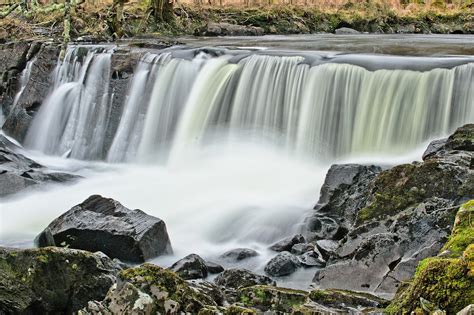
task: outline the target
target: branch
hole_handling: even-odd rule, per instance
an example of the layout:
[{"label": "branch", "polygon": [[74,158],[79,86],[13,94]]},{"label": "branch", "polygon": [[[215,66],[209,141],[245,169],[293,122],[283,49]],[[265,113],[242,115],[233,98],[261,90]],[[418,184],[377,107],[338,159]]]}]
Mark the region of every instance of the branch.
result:
[{"label": "branch", "polygon": [[2,19],[6,17],[10,14],[23,3],[17,3],[15,4],[8,9],[8,11],[0,15],[0,19]]}]

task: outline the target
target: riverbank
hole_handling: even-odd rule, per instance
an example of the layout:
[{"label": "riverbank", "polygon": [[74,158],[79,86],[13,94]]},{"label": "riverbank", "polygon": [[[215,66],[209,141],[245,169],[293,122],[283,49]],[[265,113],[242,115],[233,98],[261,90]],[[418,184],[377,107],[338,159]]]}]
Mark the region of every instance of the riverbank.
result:
[{"label": "riverbank", "polygon": [[[123,38],[142,36],[175,36],[190,35],[213,36],[243,35],[285,34],[340,33],[349,33],[362,32],[392,34],[474,34],[473,6],[453,9],[413,8],[405,10],[399,10],[377,4],[368,3],[347,5],[337,9],[323,9],[311,7],[280,5],[261,7],[217,7],[179,6],[174,8],[175,18],[170,24],[156,23],[143,5],[131,4],[125,6],[123,17]],[[0,41],[27,39],[59,39],[62,35],[63,10],[37,10],[27,16],[15,13],[0,21]],[[112,24],[112,12],[108,6],[87,7],[79,6],[72,14],[72,40],[83,39],[106,41],[115,39]]]}]

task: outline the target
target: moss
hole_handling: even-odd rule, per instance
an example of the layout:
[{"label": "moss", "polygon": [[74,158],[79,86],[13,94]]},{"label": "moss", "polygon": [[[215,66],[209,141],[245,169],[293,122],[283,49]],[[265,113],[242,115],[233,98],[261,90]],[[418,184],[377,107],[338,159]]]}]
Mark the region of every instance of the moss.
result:
[{"label": "moss", "polygon": [[458,257],[433,257],[422,260],[418,266],[413,279],[409,285],[399,289],[395,298],[386,310],[387,313],[392,314],[408,313],[421,307],[420,302],[421,297],[433,303],[450,314],[458,312],[466,306],[474,301],[474,247],[472,235],[473,228],[471,220],[474,206],[474,199],[461,206],[456,217],[456,221],[451,235],[447,243],[442,250],[448,250]]},{"label": "moss", "polygon": [[368,307],[384,307],[389,303],[385,300],[367,293],[348,291],[349,290],[329,289],[325,290],[314,290],[310,292],[309,297],[311,300],[319,304],[332,307],[337,307],[342,304],[348,305]]},{"label": "moss", "polygon": [[269,310],[281,312],[288,312],[292,311],[294,307],[302,304],[306,301],[308,294],[306,291],[296,290],[263,285],[259,285],[251,287],[243,288],[238,291],[240,301],[246,306],[253,307],[263,311]]},{"label": "moss", "polygon": [[[157,299],[157,303],[158,311],[162,313],[166,311],[164,305],[166,299],[170,299],[180,304],[182,312],[196,313],[206,305],[215,306],[215,302],[210,298],[190,288],[188,284],[176,274],[171,271],[149,263],[146,263],[141,266],[124,270],[119,273],[119,279],[129,282],[144,292]],[[158,291],[163,294],[157,296],[155,291]]]},{"label": "moss", "polygon": [[457,214],[456,217],[452,233],[448,241],[445,245],[442,250],[448,250],[454,253],[461,254],[469,245],[474,243],[474,200],[472,200],[462,205]]},{"label": "moss", "polygon": [[436,160],[429,160],[422,163],[400,165],[388,170],[381,172],[376,178],[373,184],[372,191],[372,199],[367,206],[359,211],[358,215],[357,224],[364,224],[366,221],[394,215],[410,207],[414,207],[426,199],[434,197],[453,199],[460,197],[459,184],[457,180],[460,170],[454,167],[446,167],[443,163]]}]

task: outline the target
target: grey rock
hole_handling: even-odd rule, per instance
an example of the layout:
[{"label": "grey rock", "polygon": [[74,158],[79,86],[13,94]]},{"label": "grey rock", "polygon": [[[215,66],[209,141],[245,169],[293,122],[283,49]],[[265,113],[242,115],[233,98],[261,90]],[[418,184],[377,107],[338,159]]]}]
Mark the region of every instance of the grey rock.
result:
[{"label": "grey rock", "polygon": [[[164,222],[158,218],[150,216],[140,210],[131,210],[125,207],[115,200],[93,195],[79,205],[75,206],[52,222],[47,228],[52,233],[55,244],[94,252],[101,251],[113,258],[117,258],[126,262],[142,262],[160,255],[172,253],[171,245]],[[42,238],[41,233],[37,238],[38,246],[48,245],[41,242]]]},{"label": "grey rock", "polygon": [[264,34],[264,30],[259,27],[240,25],[225,23],[216,23],[210,22],[204,27],[196,30],[194,35],[203,36],[260,36]]},{"label": "grey rock", "polygon": [[314,246],[313,244],[307,243],[299,243],[301,244],[296,244],[292,247],[290,252],[295,255],[300,255],[310,251],[313,251],[315,247]]},{"label": "grey rock", "polygon": [[331,240],[320,240],[316,241],[316,247],[322,255],[325,260],[327,260],[332,256],[334,255],[336,251],[339,246],[338,242]]},{"label": "grey rock", "polygon": [[19,153],[20,149],[3,136],[0,135],[0,198],[7,197],[12,195],[34,187],[38,187],[44,184],[71,182],[80,178],[81,177],[70,174],[57,172],[52,171]]},{"label": "grey rock", "polygon": [[246,248],[238,248],[226,252],[220,256],[220,258],[225,260],[232,261],[239,261],[257,256],[260,255],[255,250]]},{"label": "grey rock", "polygon": [[56,314],[73,313],[86,306],[89,300],[102,300],[111,286],[116,280],[116,276],[120,269],[111,259],[101,253],[92,253],[80,250],[52,247],[38,249],[28,249],[24,250],[7,248],[0,248],[0,291],[0,314]]},{"label": "grey rock", "polygon": [[235,289],[257,285],[275,285],[274,281],[270,278],[266,276],[256,274],[248,270],[244,269],[236,268],[238,269],[229,269],[218,275],[215,280],[216,284],[226,288]]},{"label": "grey rock", "polygon": [[335,30],[335,34],[340,35],[347,35],[360,34],[360,32],[351,28],[346,27],[342,27]]},{"label": "grey rock", "polygon": [[279,252],[286,251],[291,251],[292,247],[296,244],[305,243],[306,241],[303,235],[299,234],[292,236],[283,239],[277,242],[270,247],[271,250]]},{"label": "grey rock", "polygon": [[217,274],[222,272],[225,270],[224,267],[216,263],[207,261],[205,263],[209,273],[212,274]]},{"label": "grey rock", "polygon": [[310,251],[306,252],[300,256],[298,256],[298,259],[301,264],[302,265],[306,267],[323,267],[326,265],[326,261],[325,261],[322,256],[319,252],[312,250],[314,251]]},{"label": "grey rock", "polygon": [[288,252],[281,252],[271,259],[267,264],[264,269],[268,275],[277,277],[284,276],[288,275],[296,271],[300,264],[300,263],[297,257]]},{"label": "grey rock", "polygon": [[208,274],[208,269],[205,261],[199,256],[195,254],[191,254],[173,264],[170,269],[178,274],[181,278],[186,280],[206,278]]},{"label": "grey rock", "polygon": [[191,280],[187,281],[190,287],[201,293],[206,296],[210,297],[213,301],[215,301],[218,306],[223,306],[225,302],[225,296],[220,287],[214,283],[208,281],[202,280]]},{"label": "grey rock", "polygon": [[448,140],[447,138],[445,139],[441,139],[432,141],[429,145],[425,151],[422,156],[422,159],[425,160],[429,157],[440,151],[446,144]]}]

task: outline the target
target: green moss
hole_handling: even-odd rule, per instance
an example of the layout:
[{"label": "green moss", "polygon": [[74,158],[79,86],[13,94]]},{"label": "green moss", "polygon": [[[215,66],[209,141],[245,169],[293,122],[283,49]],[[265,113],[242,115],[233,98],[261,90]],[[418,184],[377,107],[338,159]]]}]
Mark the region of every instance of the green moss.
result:
[{"label": "green moss", "polygon": [[385,300],[367,293],[348,291],[349,290],[329,289],[324,290],[314,290],[310,292],[309,297],[311,300],[319,304],[332,307],[337,307],[341,304],[357,306],[371,307],[375,302],[381,307],[385,306],[389,303]]},{"label": "green moss", "polygon": [[243,288],[238,291],[240,301],[246,306],[256,308],[263,311],[270,310],[280,312],[291,312],[295,306],[301,305],[306,301],[308,294],[306,291],[296,290],[263,285],[258,285],[251,287]]},{"label": "green moss", "polygon": [[414,207],[426,199],[434,197],[452,199],[460,197],[459,184],[456,179],[458,176],[459,169],[452,167],[447,167],[437,160],[429,160],[422,163],[400,165],[388,170],[381,172],[375,179],[372,190],[372,199],[367,206],[359,211],[357,222],[359,225],[371,220],[394,215],[410,207]]},{"label": "green moss", "polygon": [[452,233],[448,241],[445,245],[442,250],[448,250],[454,253],[461,254],[469,245],[474,243],[474,200],[472,200],[462,205],[457,214],[456,217]]},{"label": "green moss", "polygon": [[433,303],[450,314],[458,312],[466,306],[474,301],[474,245],[472,219],[474,208],[474,199],[462,205],[458,212],[453,230],[448,242],[442,250],[448,250],[458,257],[447,258],[439,257],[433,257],[422,260],[419,264],[413,279],[409,285],[399,289],[395,298],[386,310],[387,313],[392,314],[408,313],[420,307],[420,298],[423,298]]}]

